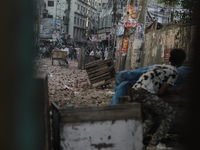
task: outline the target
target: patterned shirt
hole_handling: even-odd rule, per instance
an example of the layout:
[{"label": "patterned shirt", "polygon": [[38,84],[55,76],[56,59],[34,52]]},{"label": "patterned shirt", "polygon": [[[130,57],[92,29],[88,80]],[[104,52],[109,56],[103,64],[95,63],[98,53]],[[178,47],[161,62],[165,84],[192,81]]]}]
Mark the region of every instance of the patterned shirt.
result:
[{"label": "patterned shirt", "polygon": [[158,65],[148,70],[144,73],[143,73],[139,79],[134,85],[132,88],[136,90],[141,89],[141,88],[146,90],[151,93],[156,94],[159,90],[163,84],[163,83],[167,83],[173,86],[178,76],[178,71],[176,67],[171,65],[167,65],[163,64],[164,65]]}]

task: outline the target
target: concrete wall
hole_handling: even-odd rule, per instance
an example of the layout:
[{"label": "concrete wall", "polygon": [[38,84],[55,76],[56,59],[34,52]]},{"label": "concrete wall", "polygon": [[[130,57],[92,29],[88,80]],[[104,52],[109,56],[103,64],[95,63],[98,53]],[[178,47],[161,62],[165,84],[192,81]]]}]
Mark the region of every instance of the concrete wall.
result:
[{"label": "concrete wall", "polygon": [[[169,64],[169,59],[168,61],[170,51],[174,48],[181,48],[186,51],[187,56],[186,61],[185,59],[184,65],[188,66],[191,59],[193,48],[194,36],[195,30],[195,26],[191,25],[172,24],[164,27],[160,30],[150,32],[146,34],[145,35],[145,40],[143,46],[143,50],[141,56],[141,62],[140,66],[143,67],[156,64],[160,64],[164,63]],[[181,32],[176,38],[176,36],[179,31],[181,31]]]}]

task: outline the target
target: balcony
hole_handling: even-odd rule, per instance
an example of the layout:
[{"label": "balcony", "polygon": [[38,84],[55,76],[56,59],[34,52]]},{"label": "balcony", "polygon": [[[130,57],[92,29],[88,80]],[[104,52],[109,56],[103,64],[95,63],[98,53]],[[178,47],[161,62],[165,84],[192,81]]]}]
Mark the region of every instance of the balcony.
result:
[{"label": "balcony", "polygon": [[80,10],[75,10],[75,14],[76,13],[83,16],[83,17],[87,18],[88,17],[87,13]]},{"label": "balcony", "polygon": [[89,5],[88,2],[88,0],[79,0],[85,4]]},{"label": "balcony", "polygon": [[81,29],[85,29],[86,31],[87,27],[86,26],[74,24],[74,27]]}]

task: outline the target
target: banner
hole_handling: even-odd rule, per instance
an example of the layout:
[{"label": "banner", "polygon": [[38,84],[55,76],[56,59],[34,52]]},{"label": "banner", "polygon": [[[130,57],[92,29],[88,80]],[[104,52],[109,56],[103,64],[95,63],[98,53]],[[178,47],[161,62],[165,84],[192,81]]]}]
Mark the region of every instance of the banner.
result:
[{"label": "banner", "polygon": [[59,39],[59,34],[55,33],[57,34],[52,34],[53,41],[57,41],[55,40]]},{"label": "banner", "polygon": [[93,43],[98,43],[99,42],[98,35],[92,35],[92,40],[89,36],[90,41]]},{"label": "banner", "polygon": [[129,17],[133,18],[131,19],[136,19],[136,10],[130,5],[129,5],[126,11],[127,12],[129,12]]},{"label": "banner", "polygon": [[125,38],[122,45],[122,49],[121,52],[123,53],[127,53],[129,44],[129,39],[127,38]]},{"label": "banner", "polygon": [[130,29],[136,26],[137,24],[136,20],[131,18],[132,17],[128,17],[127,19],[126,17],[125,23],[125,27],[128,29]]}]

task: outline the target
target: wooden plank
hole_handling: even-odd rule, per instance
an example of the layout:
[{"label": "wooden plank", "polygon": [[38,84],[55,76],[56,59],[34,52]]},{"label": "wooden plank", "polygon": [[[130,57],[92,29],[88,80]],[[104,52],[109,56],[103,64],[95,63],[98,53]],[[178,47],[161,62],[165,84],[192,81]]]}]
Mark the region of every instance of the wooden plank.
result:
[{"label": "wooden plank", "polygon": [[89,79],[92,81],[96,79],[98,79],[111,74],[110,73],[110,72],[106,73],[105,73],[96,77]]},{"label": "wooden plank", "polygon": [[115,66],[112,66],[108,68],[103,68],[98,71],[96,71],[97,73],[92,74],[87,77],[91,78],[97,76],[98,76],[104,73],[109,72],[114,69],[113,67]]},{"label": "wooden plank", "polygon": [[101,62],[103,60],[98,60],[94,61],[87,63],[87,65],[91,65],[95,63]]},{"label": "wooden plank", "polygon": [[88,71],[87,69],[87,73],[90,74],[98,72],[108,68],[108,66],[104,66],[106,67],[96,69],[91,71]]},{"label": "wooden plank", "polygon": [[104,63],[110,62],[112,60],[108,59],[107,60],[101,61],[97,60],[99,61],[95,61],[87,64],[88,65],[84,66],[88,68],[96,66],[97,64],[101,64],[100,65]]},{"label": "wooden plank", "polygon": [[72,109],[68,108],[64,110],[58,110],[60,114],[60,122],[63,123],[71,123],[90,122],[98,121],[115,120],[119,120],[134,119],[140,121],[142,120],[141,116],[141,112],[140,107],[142,106],[138,103],[132,103],[132,104],[125,105],[127,104],[122,105],[108,106],[98,107],[94,107],[78,108]]},{"label": "wooden plank", "polygon": [[103,61],[97,62],[96,62],[90,65],[86,65],[85,68],[85,69],[93,67],[100,66],[103,64],[106,64],[111,62],[113,65],[113,59],[111,58]]},{"label": "wooden plank", "polygon": [[109,80],[111,82],[116,78],[114,78],[116,74],[114,66],[113,60],[112,58],[104,61],[96,62],[94,64],[94,62],[87,66],[86,71],[91,84],[100,83],[98,82],[105,81],[101,83],[101,85],[105,83],[106,84],[108,84]]},{"label": "wooden plank", "polygon": [[104,67],[108,67],[108,65],[107,64],[103,64],[100,66],[95,66],[91,68],[86,69],[87,72],[90,72]]},{"label": "wooden plank", "polygon": [[97,80],[93,81],[90,81],[92,85],[93,84],[104,80],[107,80],[111,78],[111,76],[106,76],[108,77],[101,78]]},{"label": "wooden plank", "polygon": [[53,58],[57,58],[57,52],[53,52]]},{"label": "wooden plank", "polygon": [[111,81],[115,81],[115,78],[111,78],[111,79],[106,80],[104,84],[107,84],[113,82]]}]

